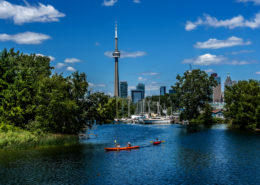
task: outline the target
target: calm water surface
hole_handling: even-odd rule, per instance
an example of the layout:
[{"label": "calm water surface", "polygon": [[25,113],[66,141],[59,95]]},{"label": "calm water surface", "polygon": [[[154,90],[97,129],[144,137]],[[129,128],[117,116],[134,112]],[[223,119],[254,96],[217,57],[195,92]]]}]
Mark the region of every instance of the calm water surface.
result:
[{"label": "calm water surface", "polygon": [[[185,128],[177,125],[153,125],[149,126],[139,125],[105,125],[96,127],[92,132],[98,135],[98,138],[92,138],[88,140],[82,140],[80,146],[66,147],[56,147],[13,152],[0,152],[0,184],[73,184],[80,185],[91,184],[95,185],[124,184],[145,184],[149,185],[184,184],[232,184],[236,185],[243,184],[260,184],[260,134],[235,132],[226,129],[224,125],[220,125],[210,129],[206,129],[199,132],[191,133],[187,132]],[[138,150],[113,152],[105,152],[104,147],[112,146],[115,139],[123,146],[129,141],[134,145],[139,145],[142,147]],[[157,146],[152,146],[150,142],[157,137],[167,142]]]}]

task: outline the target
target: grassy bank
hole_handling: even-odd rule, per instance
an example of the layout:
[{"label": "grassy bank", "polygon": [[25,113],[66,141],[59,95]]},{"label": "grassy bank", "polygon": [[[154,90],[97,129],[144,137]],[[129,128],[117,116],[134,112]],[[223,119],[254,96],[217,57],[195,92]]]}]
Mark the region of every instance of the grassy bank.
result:
[{"label": "grassy bank", "polygon": [[15,127],[8,125],[2,125],[4,124],[0,125],[0,149],[24,149],[34,147],[43,147],[59,145],[68,145],[77,144],[78,142],[78,136],[74,135],[67,135],[55,134],[36,132],[32,132]]}]

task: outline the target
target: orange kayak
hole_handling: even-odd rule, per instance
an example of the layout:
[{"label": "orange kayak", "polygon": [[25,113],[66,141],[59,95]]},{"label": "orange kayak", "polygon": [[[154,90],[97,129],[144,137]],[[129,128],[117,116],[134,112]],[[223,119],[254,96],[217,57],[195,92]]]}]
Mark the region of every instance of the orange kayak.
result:
[{"label": "orange kayak", "polygon": [[133,146],[129,147],[119,147],[107,148],[103,148],[107,151],[116,151],[125,150],[138,149],[141,147],[139,146]]}]

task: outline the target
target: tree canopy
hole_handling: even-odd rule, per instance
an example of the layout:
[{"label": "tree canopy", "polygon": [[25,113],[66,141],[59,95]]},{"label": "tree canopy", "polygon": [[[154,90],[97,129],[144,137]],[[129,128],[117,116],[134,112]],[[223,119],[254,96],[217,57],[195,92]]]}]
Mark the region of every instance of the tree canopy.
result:
[{"label": "tree canopy", "polygon": [[176,84],[172,88],[176,91],[180,106],[184,109],[181,114],[181,119],[184,120],[189,120],[196,119],[200,115],[200,111],[206,111],[208,116],[208,110],[210,109],[208,106],[208,102],[212,101],[212,92],[213,87],[217,85],[217,84],[213,77],[209,77],[205,72],[198,69],[197,70],[187,71],[183,74],[183,76],[178,75],[176,78],[177,80]]},{"label": "tree canopy", "polygon": [[86,95],[88,84],[84,73],[75,72],[70,76],[66,77],[56,74],[52,74],[52,68],[50,65],[50,60],[48,57],[38,56],[34,54],[30,55],[21,54],[11,49],[10,51],[4,50],[0,56],[0,122],[16,126],[24,129],[33,130],[39,129],[44,131],[56,133],[63,133],[74,134],[79,132],[86,126],[85,115],[88,108],[86,105],[87,102]]},{"label": "tree canopy", "polygon": [[254,80],[251,80],[247,81],[240,81],[236,84],[230,87],[226,87],[225,94],[225,100],[226,104],[225,109],[226,107],[225,116],[226,118],[231,120],[233,126],[245,129],[251,129],[260,128],[260,86],[258,81]]}]

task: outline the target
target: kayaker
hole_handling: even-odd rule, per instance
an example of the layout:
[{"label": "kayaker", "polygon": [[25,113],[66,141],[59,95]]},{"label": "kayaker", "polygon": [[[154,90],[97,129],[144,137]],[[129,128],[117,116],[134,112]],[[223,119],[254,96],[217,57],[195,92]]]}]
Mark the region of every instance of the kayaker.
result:
[{"label": "kayaker", "polygon": [[114,143],[115,141],[115,147],[116,147],[120,148],[120,144],[118,143],[117,142],[115,139]]},{"label": "kayaker", "polygon": [[160,142],[161,141],[157,138],[156,137],[156,142]]},{"label": "kayaker", "polygon": [[129,147],[131,147],[131,143],[129,141],[127,145]]}]

